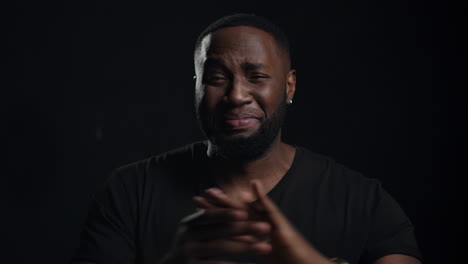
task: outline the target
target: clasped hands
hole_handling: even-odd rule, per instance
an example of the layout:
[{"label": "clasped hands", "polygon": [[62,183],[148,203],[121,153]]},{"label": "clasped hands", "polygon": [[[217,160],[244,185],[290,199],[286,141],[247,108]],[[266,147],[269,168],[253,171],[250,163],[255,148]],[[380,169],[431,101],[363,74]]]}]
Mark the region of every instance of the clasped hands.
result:
[{"label": "clasped hands", "polygon": [[[229,197],[219,189],[211,188],[206,191],[206,197],[197,196],[193,199],[200,210],[182,220],[176,235],[174,246],[166,257],[164,263],[173,264],[179,263],[204,264],[231,264],[236,262],[227,261],[224,257],[231,257],[255,255],[263,257],[266,263],[277,264],[283,263],[298,264],[328,264],[333,263],[317,251],[292,225],[279,209],[265,194],[259,181],[252,181],[252,193],[246,193],[237,200]],[[257,200],[251,204],[247,201]]]}]

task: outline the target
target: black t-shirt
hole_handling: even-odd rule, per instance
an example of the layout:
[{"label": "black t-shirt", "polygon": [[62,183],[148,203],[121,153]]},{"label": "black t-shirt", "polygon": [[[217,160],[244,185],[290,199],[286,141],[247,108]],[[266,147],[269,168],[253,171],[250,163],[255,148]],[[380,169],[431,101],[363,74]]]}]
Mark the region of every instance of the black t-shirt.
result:
[{"label": "black t-shirt", "polygon": [[[395,200],[383,189],[377,180],[368,178],[341,165],[329,158],[309,151],[297,146],[296,154],[292,166],[280,181],[268,194],[294,226],[309,240],[311,244],[326,256],[344,258],[352,264],[371,263],[379,258],[389,254],[403,254],[421,258],[414,235],[412,224]],[[178,224],[181,219],[195,211],[195,207],[192,197],[200,194],[206,189],[215,185],[206,174],[206,145],[202,141],[188,146],[125,166],[115,170],[102,191],[97,194],[90,208],[89,215],[82,233],[81,244],[73,260],[84,260],[98,263],[127,264],[133,263],[156,264],[169,250]]]}]

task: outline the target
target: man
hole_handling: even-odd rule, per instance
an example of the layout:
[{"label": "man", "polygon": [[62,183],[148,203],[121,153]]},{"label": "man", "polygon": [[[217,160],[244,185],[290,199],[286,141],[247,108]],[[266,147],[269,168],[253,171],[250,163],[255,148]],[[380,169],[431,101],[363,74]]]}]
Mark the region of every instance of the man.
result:
[{"label": "man", "polygon": [[217,20],[201,33],[196,45],[194,58],[196,71],[195,106],[200,125],[208,140],[206,140],[117,169],[93,204],[82,237],[82,243],[74,260],[80,263],[260,263],[326,264],[335,263],[418,264],[421,257],[415,241],[412,225],[396,202],[384,191],[376,180],[369,179],[336,163],[331,159],[281,141],[281,128],[288,104],[292,103],[296,87],[296,72],[291,67],[287,38],[275,25],[263,18],[251,15],[237,14]]}]

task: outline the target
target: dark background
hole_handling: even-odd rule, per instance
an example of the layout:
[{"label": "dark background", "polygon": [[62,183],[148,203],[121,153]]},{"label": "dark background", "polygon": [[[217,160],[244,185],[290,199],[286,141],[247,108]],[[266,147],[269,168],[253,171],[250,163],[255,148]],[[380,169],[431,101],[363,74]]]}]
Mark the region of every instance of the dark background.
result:
[{"label": "dark background", "polygon": [[163,3],[145,2],[99,1],[13,2],[2,8],[2,42],[7,47],[3,56],[2,112],[7,130],[1,129],[8,162],[1,178],[2,214],[0,220],[4,263],[66,263],[77,246],[80,232],[92,195],[113,168],[202,138],[197,126],[193,109],[193,45],[198,33],[213,20],[234,12],[251,12],[268,17],[284,29],[291,40],[294,64],[298,77],[297,92],[284,129],[284,140],[330,156],[369,177],[379,178],[385,187],[400,203],[416,226],[416,233],[427,263],[447,263],[459,261],[463,251],[457,251],[456,241],[461,231],[465,230],[464,203],[461,186],[465,175],[462,171],[465,115],[465,99],[464,50],[462,21],[464,14],[461,4],[454,2],[400,1],[314,1],[306,4],[290,1],[274,4],[266,2],[227,2]]}]

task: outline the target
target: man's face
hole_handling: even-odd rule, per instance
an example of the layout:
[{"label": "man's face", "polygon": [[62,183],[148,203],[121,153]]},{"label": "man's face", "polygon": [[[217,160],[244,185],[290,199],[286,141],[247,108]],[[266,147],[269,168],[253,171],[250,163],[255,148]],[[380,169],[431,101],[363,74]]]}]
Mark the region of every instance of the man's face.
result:
[{"label": "man's face", "polygon": [[279,133],[285,115],[286,101],[291,98],[294,92],[295,80],[295,73],[289,71],[289,60],[285,52],[279,48],[273,36],[266,32],[252,27],[244,26],[237,26],[220,29],[205,37],[195,58],[195,65],[197,77],[195,103],[197,113],[202,129],[208,138],[224,155],[240,159],[253,159],[262,154],[268,148]]}]

